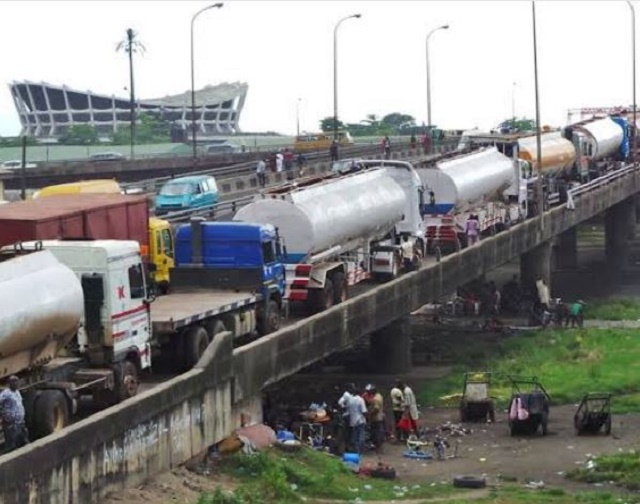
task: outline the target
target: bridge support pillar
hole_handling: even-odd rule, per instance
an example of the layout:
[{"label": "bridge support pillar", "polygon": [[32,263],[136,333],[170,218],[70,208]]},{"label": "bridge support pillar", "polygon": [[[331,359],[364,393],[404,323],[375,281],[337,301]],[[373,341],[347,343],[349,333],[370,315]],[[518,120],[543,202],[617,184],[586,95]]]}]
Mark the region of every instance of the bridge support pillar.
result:
[{"label": "bridge support pillar", "polygon": [[372,371],[381,374],[394,374],[405,373],[410,369],[412,364],[411,357],[411,335],[407,318],[403,317],[395,322],[372,334],[370,341],[370,362]]},{"label": "bridge support pillar", "polygon": [[573,269],[577,268],[578,264],[577,233],[577,227],[573,227],[558,235],[556,243],[554,247],[555,269],[563,270],[566,269]]},{"label": "bridge support pillar", "polygon": [[546,286],[550,286],[551,274],[551,242],[549,241],[543,243],[531,250],[521,255],[520,264],[520,271],[522,287],[525,291],[536,292],[536,280],[543,280]]},{"label": "bridge support pillar", "polygon": [[629,249],[629,240],[634,238],[635,234],[636,216],[635,202],[633,198],[629,198],[609,208],[605,213],[605,253],[608,264],[614,266],[621,266],[625,264],[627,260]]}]

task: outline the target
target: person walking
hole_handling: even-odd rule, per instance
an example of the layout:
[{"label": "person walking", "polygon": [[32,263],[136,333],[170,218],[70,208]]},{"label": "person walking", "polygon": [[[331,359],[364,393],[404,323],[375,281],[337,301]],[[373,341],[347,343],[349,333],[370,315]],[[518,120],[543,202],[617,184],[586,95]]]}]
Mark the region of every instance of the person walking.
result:
[{"label": "person walking", "polygon": [[298,170],[298,176],[302,177],[304,174],[304,168],[306,164],[306,158],[303,153],[298,153],[298,154],[296,158],[296,162]]},{"label": "person walking", "polygon": [[412,133],[410,139],[410,148],[412,151],[416,149],[417,141],[415,134],[416,133]]},{"label": "person walking", "polygon": [[403,383],[403,394],[404,400],[403,405],[405,414],[407,415],[410,421],[412,434],[417,432],[417,422],[419,415],[415,394],[409,386]]},{"label": "person walking", "polygon": [[572,304],[570,310],[570,314],[569,319],[571,323],[571,328],[573,328],[577,325],[579,328],[583,328],[583,312],[585,303],[581,300],[579,300]]},{"label": "person walking", "polygon": [[384,418],[384,400],[382,396],[377,390],[375,384],[368,384],[365,389],[368,393],[369,398],[366,404],[368,411],[368,416],[372,440],[377,452],[381,452],[385,437]]},{"label": "person walking", "polygon": [[2,421],[5,443],[5,452],[8,453],[29,443],[28,434],[25,423],[25,411],[21,394],[18,388],[19,380],[17,376],[13,375],[8,378],[8,387],[3,390],[0,394],[0,417]]},{"label": "person walking", "polygon": [[331,144],[330,149],[330,151],[331,161],[334,162],[339,160],[339,149],[338,142],[334,139]]},{"label": "person walking", "polygon": [[471,214],[466,222],[465,230],[467,238],[467,245],[471,246],[478,242],[479,236],[479,224],[477,216],[475,214]]},{"label": "person walking", "polygon": [[404,442],[404,431],[403,431],[397,427],[403,415],[404,409],[404,396],[402,390],[403,389],[402,384],[399,380],[396,380],[394,387],[391,389],[390,394],[394,419],[394,427],[396,434],[396,439]]},{"label": "person walking", "polygon": [[348,383],[343,394],[338,401],[338,405],[343,410],[342,416],[344,420],[345,426],[345,444],[349,444],[352,439],[352,432],[350,418],[350,412],[348,406],[351,400],[356,394],[356,387],[354,383]]},{"label": "person walking", "polygon": [[382,143],[384,155],[386,160],[390,159],[391,149],[391,144],[388,135],[385,135],[385,136]]},{"label": "person walking", "polygon": [[422,144],[424,151],[424,155],[430,154],[431,150],[431,144],[432,144],[430,135],[427,133],[425,133],[422,139]]},{"label": "person walking", "polygon": [[283,161],[284,157],[282,153],[280,152],[279,151],[276,155],[276,172],[280,174],[283,170]]},{"label": "person walking", "polygon": [[257,163],[256,170],[256,174],[258,183],[261,188],[264,188],[266,184],[266,163],[264,159],[259,159]]},{"label": "person walking", "polygon": [[296,177],[293,170],[294,160],[294,154],[287,148],[286,148],[283,155],[284,171],[285,169],[287,180],[292,180]]}]

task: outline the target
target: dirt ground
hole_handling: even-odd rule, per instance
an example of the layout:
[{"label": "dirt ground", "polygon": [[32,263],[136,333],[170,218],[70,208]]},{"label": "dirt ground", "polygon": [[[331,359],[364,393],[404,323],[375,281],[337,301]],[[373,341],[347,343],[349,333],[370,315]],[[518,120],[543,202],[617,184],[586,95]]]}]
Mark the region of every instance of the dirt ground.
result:
[{"label": "dirt ground", "polygon": [[[368,453],[363,457],[363,463],[374,465],[381,461],[396,468],[399,484],[429,484],[433,482],[451,482],[456,475],[484,475],[489,485],[500,484],[504,479],[524,486],[530,482],[543,482],[546,488],[562,488],[570,492],[597,490],[617,491],[613,485],[576,483],[566,479],[565,473],[583,464],[591,455],[610,454],[638,447],[640,439],[640,414],[614,415],[612,435],[576,436],[573,427],[573,416],[577,405],[552,406],[547,437],[541,435],[510,437],[506,412],[497,412],[495,424],[464,424],[472,430],[470,434],[460,437],[449,437],[450,446],[445,461],[406,459],[402,455],[406,445],[391,441],[386,444],[382,454]],[[142,486],[109,497],[105,502],[109,504],[123,503],[140,504],[149,502],[195,504],[201,492],[221,486],[226,489],[234,488],[233,481],[224,476],[197,474],[182,467],[154,478]],[[431,429],[448,421],[458,422],[457,410],[448,408],[430,408],[423,411],[422,423]]]}]

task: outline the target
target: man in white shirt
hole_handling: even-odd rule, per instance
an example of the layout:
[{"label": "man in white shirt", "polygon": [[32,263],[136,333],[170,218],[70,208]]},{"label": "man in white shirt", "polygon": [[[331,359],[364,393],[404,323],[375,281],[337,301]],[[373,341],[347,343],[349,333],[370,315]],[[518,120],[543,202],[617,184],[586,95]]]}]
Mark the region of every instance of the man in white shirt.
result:
[{"label": "man in white shirt", "polygon": [[397,379],[395,385],[391,390],[390,394],[393,412],[394,420],[394,427],[396,434],[396,438],[402,442],[404,437],[404,432],[402,429],[398,429],[398,424],[402,417],[404,410],[404,396],[402,390],[402,383]]},{"label": "man in white shirt", "polygon": [[358,454],[362,454],[364,449],[365,437],[366,416],[367,410],[364,399],[359,395],[353,395],[347,404],[347,409],[349,413],[349,424],[351,428],[352,442],[355,450]]},{"label": "man in white shirt", "polygon": [[259,186],[262,188],[264,188],[266,184],[266,163],[264,159],[259,159],[257,163],[256,170],[256,174]]}]

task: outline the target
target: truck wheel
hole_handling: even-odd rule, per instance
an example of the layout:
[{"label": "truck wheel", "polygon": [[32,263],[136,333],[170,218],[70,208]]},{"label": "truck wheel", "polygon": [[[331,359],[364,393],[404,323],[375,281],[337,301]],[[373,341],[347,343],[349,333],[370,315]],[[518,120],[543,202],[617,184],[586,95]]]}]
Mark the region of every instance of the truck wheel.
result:
[{"label": "truck wheel", "polygon": [[114,395],[115,402],[118,403],[136,395],[138,390],[139,382],[137,374],[137,369],[134,363],[128,360],[126,360],[114,365],[114,378],[115,382]]},{"label": "truck wheel", "polygon": [[34,417],[32,421],[33,431],[34,438],[40,438],[61,430],[69,424],[70,411],[67,400],[63,393],[59,390],[49,389],[51,390],[44,390],[37,399],[33,407]]},{"label": "truck wheel", "polygon": [[333,305],[334,293],[333,283],[331,279],[327,278],[323,289],[313,289],[309,291],[309,302],[312,313],[319,313],[329,308]]},{"label": "truck wheel", "polygon": [[[191,369],[195,365],[196,365],[206,350],[209,344],[209,337],[206,330],[201,326],[194,326],[187,331],[184,338],[184,346],[185,364],[187,369]],[[223,324],[219,320],[217,323]]]},{"label": "truck wheel", "polygon": [[348,299],[348,285],[345,276],[343,272],[338,272],[333,275],[334,292],[333,293],[333,304],[335,305],[344,302]]},{"label": "truck wheel", "polygon": [[258,333],[262,336],[275,332],[280,328],[280,318],[281,320],[280,310],[278,304],[275,300],[271,299],[267,303],[265,311],[258,320]]}]

